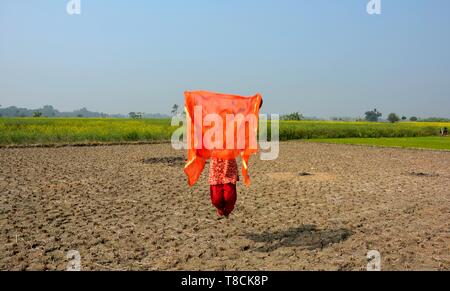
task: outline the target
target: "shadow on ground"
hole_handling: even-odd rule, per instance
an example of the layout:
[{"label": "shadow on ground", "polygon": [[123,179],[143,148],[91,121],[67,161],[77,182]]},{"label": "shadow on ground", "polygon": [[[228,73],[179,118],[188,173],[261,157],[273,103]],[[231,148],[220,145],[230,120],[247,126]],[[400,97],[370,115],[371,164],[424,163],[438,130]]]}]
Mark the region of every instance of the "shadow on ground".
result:
[{"label": "shadow on ground", "polygon": [[144,164],[148,164],[152,165],[157,164],[163,164],[169,166],[175,166],[184,165],[185,163],[185,158],[180,156],[174,156],[172,157],[161,157],[147,158],[142,161]]},{"label": "shadow on ground", "polygon": [[302,225],[302,226],[281,231],[269,232],[265,232],[258,234],[245,234],[244,237],[257,243],[264,243],[264,245],[257,248],[254,250],[261,252],[271,252],[282,247],[297,247],[310,250],[321,249],[325,248],[331,244],[339,243],[344,241],[349,238],[353,233],[349,230],[344,228],[332,230],[318,230],[315,225]]}]

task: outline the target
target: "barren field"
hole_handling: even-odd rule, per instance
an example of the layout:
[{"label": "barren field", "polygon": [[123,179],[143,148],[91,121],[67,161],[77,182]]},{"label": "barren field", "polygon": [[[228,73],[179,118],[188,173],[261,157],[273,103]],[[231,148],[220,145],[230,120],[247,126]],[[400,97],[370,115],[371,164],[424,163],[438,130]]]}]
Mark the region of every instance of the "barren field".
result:
[{"label": "barren field", "polygon": [[189,189],[183,172],[184,152],[174,151],[169,144],[83,147],[0,149],[0,270],[65,270],[68,263],[67,253],[72,250],[80,251],[82,270],[366,270],[368,251],[377,250],[381,254],[383,270],[450,270],[450,152],[380,148],[295,142],[281,143],[280,159],[264,163],[255,157],[251,163],[252,184],[250,188],[240,185],[237,208],[229,220],[219,220],[210,202],[206,174],[194,188]]}]

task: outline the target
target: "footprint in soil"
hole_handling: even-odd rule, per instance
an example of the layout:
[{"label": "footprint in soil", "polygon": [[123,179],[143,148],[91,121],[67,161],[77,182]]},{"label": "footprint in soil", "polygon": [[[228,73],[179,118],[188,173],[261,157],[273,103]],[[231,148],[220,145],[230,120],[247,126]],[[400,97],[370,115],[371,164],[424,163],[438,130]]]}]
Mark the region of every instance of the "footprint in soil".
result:
[{"label": "footprint in soil", "polygon": [[439,175],[440,174],[433,173],[417,172],[410,172],[409,174],[413,176],[422,177],[438,177]]},{"label": "footprint in soil", "polygon": [[282,247],[298,247],[309,250],[322,249],[327,247],[331,244],[343,242],[353,234],[350,230],[344,228],[328,230],[318,230],[315,225],[302,225],[302,226],[281,231],[269,232],[265,232],[258,234],[244,234],[246,238],[258,243],[264,243],[266,245],[256,248],[256,251],[263,252],[271,252]]},{"label": "footprint in soil", "polygon": [[311,176],[314,175],[308,172],[301,172],[300,171],[299,176],[304,177]]},{"label": "footprint in soil", "polygon": [[143,159],[143,163],[146,164],[152,164],[150,165],[157,164],[165,164],[169,166],[175,166],[184,165],[186,161],[184,157],[180,157],[175,156],[171,157],[159,157],[149,158]]}]

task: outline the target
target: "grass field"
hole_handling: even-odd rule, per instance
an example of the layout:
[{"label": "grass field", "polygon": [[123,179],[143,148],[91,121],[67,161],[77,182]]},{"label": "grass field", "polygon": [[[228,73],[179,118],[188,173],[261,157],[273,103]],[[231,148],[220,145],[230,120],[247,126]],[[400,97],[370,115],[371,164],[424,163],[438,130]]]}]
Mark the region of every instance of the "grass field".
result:
[{"label": "grass field", "polygon": [[345,122],[323,121],[282,121],[280,125],[280,140],[315,139],[342,138],[369,138],[392,137],[414,137],[435,136],[439,134],[439,129],[443,127],[450,127],[450,123],[436,123],[414,122],[387,123],[381,122],[377,123],[371,122]]},{"label": "grass field", "polygon": [[367,145],[373,146],[390,147],[410,148],[425,149],[446,150],[450,151],[450,137],[415,137],[411,138],[353,138],[331,139],[311,139],[310,141],[316,142],[320,142],[342,144]]},{"label": "grass field", "polygon": [[[0,118],[0,145],[58,144],[75,143],[110,142],[133,142],[156,141],[168,141],[176,127],[171,127],[169,119],[145,119],[141,120],[123,119],[65,118]],[[450,127],[450,123],[404,122],[394,124],[386,123],[352,122],[314,121],[280,121],[280,141],[306,139],[320,140],[325,139],[332,142],[366,144],[409,147],[448,149],[448,142],[437,138],[422,139],[422,137],[437,136],[441,127]],[[371,138],[404,138],[402,139],[373,139]],[[408,137],[421,137],[417,139],[404,139]]]},{"label": "grass field", "polygon": [[149,141],[153,141],[170,140],[171,134],[176,128],[170,127],[170,120],[147,119],[139,120],[127,119],[61,118],[2,118],[0,121],[0,145],[48,144],[69,143],[108,142]]}]

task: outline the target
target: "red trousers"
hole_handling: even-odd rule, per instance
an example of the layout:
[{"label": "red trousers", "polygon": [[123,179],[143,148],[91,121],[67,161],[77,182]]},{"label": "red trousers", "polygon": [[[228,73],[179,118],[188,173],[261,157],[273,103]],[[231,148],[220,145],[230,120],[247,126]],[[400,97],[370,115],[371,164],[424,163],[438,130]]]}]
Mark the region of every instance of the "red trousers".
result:
[{"label": "red trousers", "polygon": [[218,214],[221,216],[229,216],[234,209],[237,199],[237,192],[235,184],[224,184],[222,185],[210,185],[210,191],[212,204],[218,209]]}]

